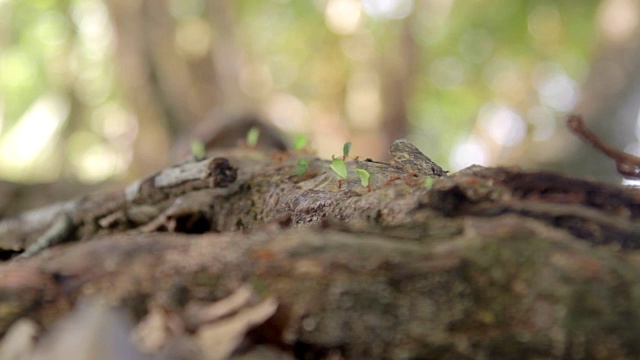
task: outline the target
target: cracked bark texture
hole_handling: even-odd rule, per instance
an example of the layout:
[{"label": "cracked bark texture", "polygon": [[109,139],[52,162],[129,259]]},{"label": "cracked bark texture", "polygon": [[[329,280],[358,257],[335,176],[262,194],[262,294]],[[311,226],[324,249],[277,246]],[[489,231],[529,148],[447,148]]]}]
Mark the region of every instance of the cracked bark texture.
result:
[{"label": "cracked bark texture", "polygon": [[[0,266],[0,331],[8,337],[17,324],[33,320],[44,338],[58,331],[54,324],[73,310],[81,299],[100,297],[124,311],[133,321],[134,333],[143,333],[158,318],[162,341],[152,341],[146,334],[136,343],[142,358],[261,359],[265,358],[438,359],[632,359],[640,357],[640,273],[637,250],[640,239],[640,193],[636,190],[576,179],[550,173],[528,173],[518,168],[471,168],[435,179],[432,185],[392,164],[355,160],[346,161],[350,176],[339,185],[327,162],[302,153],[269,153],[237,148],[217,154],[238,169],[237,180],[223,191],[209,188],[177,193],[177,197],[151,203],[154,216],[136,223],[123,214],[86,219],[69,243],[53,247],[27,259],[10,259]],[[236,320],[243,325],[238,344],[229,352],[211,344],[211,334]],[[239,288],[251,288],[251,299],[210,321],[198,320],[235,298]],[[371,174],[371,191],[361,185],[353,170],[363,168]],[[3,249],[24,250],[15,244],[29,237],[26,233],[13,239],[5,233]],[[309,169],[304,177],[296,177],[296,161],[303,156],[309,158]],[[277,309],[270,313],[266,300],[277,302]]]}]

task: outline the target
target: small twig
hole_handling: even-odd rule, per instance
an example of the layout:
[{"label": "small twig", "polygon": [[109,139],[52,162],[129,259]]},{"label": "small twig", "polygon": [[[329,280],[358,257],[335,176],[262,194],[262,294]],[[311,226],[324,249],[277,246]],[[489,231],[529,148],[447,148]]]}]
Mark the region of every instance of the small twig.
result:
[{"label": "small twig", "polygon": [[[73,201],[54,205],[38,210],[34,210],[18,217],[0,220],[0,249],[24,250],[20,257],[30,257],[43,250],[65,241],[83,238],[95,233],[100,229],[114,227],[120,222],[128,228],[137,227],[144,231],[148,228],[153,231],[159,226],[158,222],[174,214],[181,215],[183,210],[178,202],[174,202],[175,206],[165,211],[167,199],[178,198],[200,190],[226,188],[237,180],[237,169],[232,167],[227,158],[218,157],[195,161],[190,161],[170,167],[135,182],[123,190],[89,195]],[[132,210],[150,208],[155,212],[152,216],[143,212],[133,213]],[[33,237],[44,229],[48,229],[32,242]],[[148,219],[141,221],[139,215],[149,215]],[[155,222],[151,220],[158,214],[161,214]],[[151,223],[143,227],[149,220]]]},{"label": "small twig", "polygon": [[68,239],[71,233],[77,228],[70,217],[65,214],[53,223],[49,229],[32,244],[26,248],[26,250],[18,257],[24,258],[31,257],[42,250],[53,246],[63,242]]},{"label": "small twig", "polygon": [[582,117],[578,115],[570,115],[567,121],[567,125],[572,132],[596,148],[615,161],[618,172],[625,177],[629,178],[640,179],[640,158],[614,148],[599,138],[590,130],[585,126]]}]

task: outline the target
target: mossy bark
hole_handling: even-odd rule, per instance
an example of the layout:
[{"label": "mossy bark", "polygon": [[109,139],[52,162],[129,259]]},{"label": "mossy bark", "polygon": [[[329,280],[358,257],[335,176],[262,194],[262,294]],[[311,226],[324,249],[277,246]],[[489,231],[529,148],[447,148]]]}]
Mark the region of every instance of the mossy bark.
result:
[{"label": "mossy bark", "polygon": [[[327,162],[302,153],[266,153],[243,149],[215,155],[227,158],[238,171],[238,180],[223,192],[216,189],[197,189],[155,204],[157,216],[142,225],[110,214],[109,221],[91,218],[94,224],[82,224],[82,240],[54,247],[28,259],[13,259],[0,266],[0,331],[5,332],[19,319],[32,318],[47,330],[82,298],[101,296],[112,305],[123,307],[140,327],[156,307],[180,320],[185,330],[178,335],[196,342],[203,358],[215,358],[214,351],[198,342],[206,325],[189,316],[194,305],[219,303],[244,284],[252,288],[257,299],[275,299],[279,307],[244,334],[243,346],[227,357],[259,358],[267,351],[274,356],[302,358],[485,359],[629,359],[640,358],[640,273],[637,250],[640,239],[640,195],[634,190],[544,173],[527,173],[517,168],[473,168],[428,182],[389,164],[355,160],[347,161],[349,177],[339,185]],[[361,185],[354,171],[358,167],[371,173],[370,191]],[[311,159],[305,177],[296,177],[296,161],[303,156]],[[148,351],[157,354],[176,345],[167,339],[160,348]]]}]

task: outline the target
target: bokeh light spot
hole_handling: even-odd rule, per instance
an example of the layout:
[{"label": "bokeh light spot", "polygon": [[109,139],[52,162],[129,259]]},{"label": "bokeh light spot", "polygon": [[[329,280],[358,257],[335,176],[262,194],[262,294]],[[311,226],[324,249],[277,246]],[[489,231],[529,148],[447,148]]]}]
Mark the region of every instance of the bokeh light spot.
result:
[{"label": "bokeh light spot", "polygon": [[114,148],[103,142],[95,134],[88,132],[76,132],[71,135],[67,142],[67,150],[70,162],[79,180],[86,183],[94,183],[106,180],[117,172],[124,170],[128,164],[126,157],[119,156],[118,152]]},{"label": "bokeh light spot", "polygon": [[362,0],[362,2],[365,12],[370,16],[374,18],[389,19],[401,19],[407,17],[412,12],[414,5],[413,0]]},{"label": "bokeh light spot", "polygon": [[559,64],[551,62],[545,62],[535,68],[533,75],[533,81],[538,93],[539,98],[544,105],[558,111],[567,112],[571,110],[575,105],[579,96],[578,84],[574,80],[569,77]]},{"label": "bokeh light spot", "polygon": [[211,46],[212,33],[209,23],[202,19],[194,18],[180,22],[176,30],[175,41],[175,45],[179,52],[191,59],[199,59],[205,56],[208,52]]},{"label": "bokeh light spot", "polygon": [[355,0],[329,0],[325,9],[325,21],[328,28],[335,33],[344,35],[354,33],[359,26],[361,21],[362,9],[359,1]]},{"label": "bokeh light spot", "polygon": [[68,23],[62,13],[55,11],[48,11],[39,16],[38,20],[35,25],[34,34],[40,43],[50,48],[54,48],[64,43],[64,41],[69,37],[69,30]]},{"label": "bokeh light spot", "polygon": [[0,55],[0,86],[5,87],[11,90],[16,91],[31,86],[35,80],[35,77],[37,73],[37,65],[31,56],[17,48],[12,48],[4,51],[4,54]]},{"label": "bokeh light spot", "polygon": [[87,56],[95,59],[102,58],[110,49],[113,32],[109,21],[108,12],[103,2],[92,0],[84,0],[86,1],[74,2],[71,9],[72,18],[78,29],[78,33],[82,41],[82,45],[86,52]]},{"label": "bokeh light spot", "polygon": [[470,137],[456,144],[451,152],[450,161],[451,171],[457,171],[474,164],[481,165],[488,165],[488,156],[486,150],[486,148],[482,142],[474,136],[470,136]]},{"label": "bokeh light spot", "polygon": [[503,104],[491,102],[483,105],[478,114],[479,125],[485,130],[493,141],[502,146],[506,146],[510,147],[519,144],[524,138],[526,134],[526,125],[521,116],[512,108]]},{"label": "bokeh light spot", "polygon": [[619,42],[628,40],[634,33],[637,28],[640,21],[640,5],[638,1],[630,0],[608,0],[602,2],[598,13],[597,20],[603,34],[610,40]]},{"label": "bokeh light spot", "polygon": [[60,130],[69,113],[69,104],[66,99],[56,95],[47,94],[36,100],[4,137],[0,143],[0,171],[3,177],[15,180],[22,180],[32,165],[48,146],[57,140]]},{"label": "bokeh light spot", "polygon": [[117,144],[130,146],[136,138],[138,130],[138,125],[135,117],[124,109],[118,104],[114,102],[108,102],[95,109],[90,119],[91,129],[102,136],[107,140]]},{"label": "bokeh light spot", "polygon": [[267,105],[267,112],[273,123],[283,129],[296,133],[303,133],[307,131],[307,108],[301,100],[291,94],[285,93],[280,93],[271,97]]}]

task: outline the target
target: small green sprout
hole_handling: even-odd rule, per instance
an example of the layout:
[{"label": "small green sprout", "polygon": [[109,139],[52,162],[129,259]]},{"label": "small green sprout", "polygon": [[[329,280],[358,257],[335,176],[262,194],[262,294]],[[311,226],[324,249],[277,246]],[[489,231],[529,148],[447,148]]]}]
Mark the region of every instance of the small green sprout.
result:
[{"label": "small green sprout", "polygon": [[197,160],[201,160],[205,158],[205,152],[206,154],[205,146],[203,142],[199,140],[193,140],[191,144],[191,153],[193,157]]},{"label": "small green sprout", "polygon": [[298,177],[302,177],[306,174],[308,170],[309,162],[307,158],[301,158],[297,161],[296,166],[296,174]]},{"label": "small green sprout", "polygon": [[251,127],[247,133],[246,138],[246,145],[250,147],[255,147],[258,143],[259,138],[260,134],[260,129],[256,127]]},{"label": "small green sprout", "polygon": [[331,167],[332,171],[335,173],[338,178],[338,188],[342,188],[342,181],[346,178],[348,174],[347,169],[343,160],[339,158],[334,158],[330,167]]},{"label": "small green sprout", "polygon": [[351,142],[346,142],[343,147],[343,158],[341,159],[345,160],[348,156],[351,148]]},{"label": "small green sprout", "polygon": [[367,171],[363,169],[356,169],[355,171],[360,178],[362,186],[365,187],[369,187],[370,177],[370,173]]},{"label": "small green sprout", "polygon": [[295,151],[300,151],[306,148],[308,144],[308,137],[304,135],[300,134],[301,135],[296,136],[293,147]]},{"label": "small green sprout", "polygon": [[427,177],[424,179],[423,186],[427,189],[431,189],[432,185],[433,185],[434,179],[433,177]]},{"label": "small green sprout", "polygon": [[334,158],[330,167],[337,176],[339,180],[341,180],[346,179],[348,172],[347,174],[347,169],[343,160],[338,158]]}]

